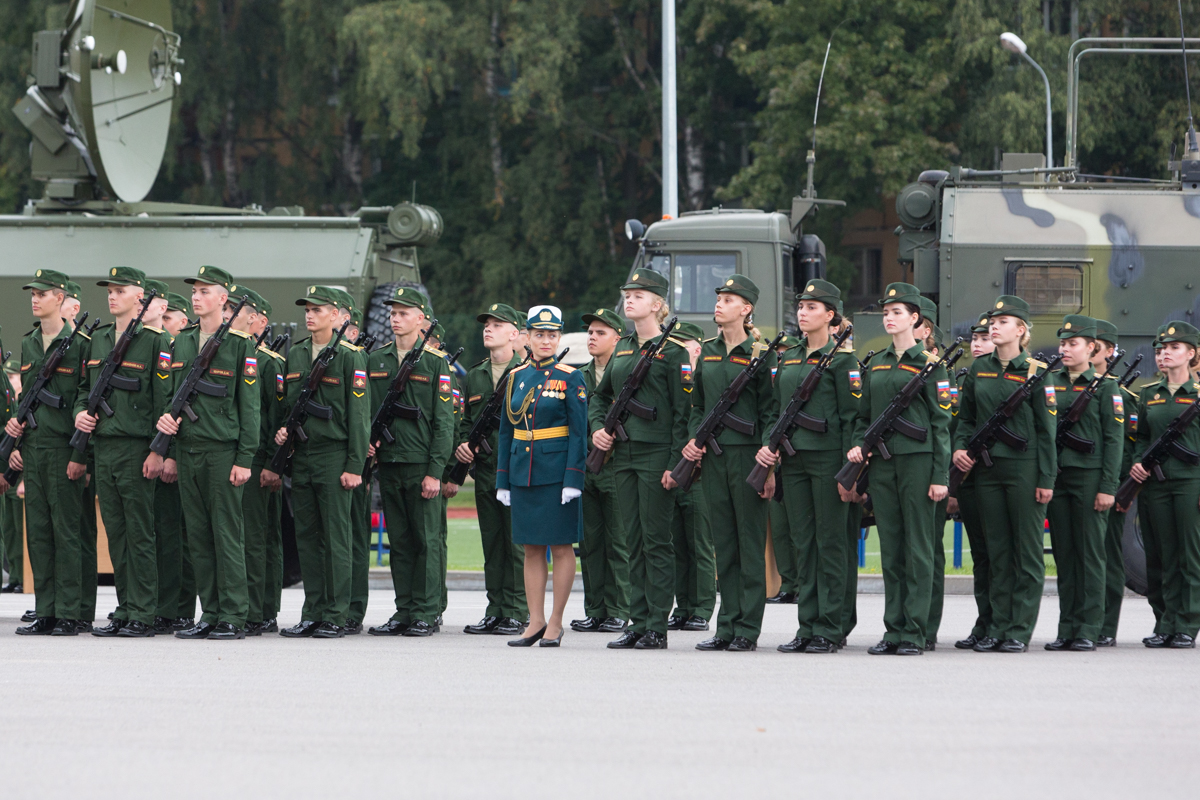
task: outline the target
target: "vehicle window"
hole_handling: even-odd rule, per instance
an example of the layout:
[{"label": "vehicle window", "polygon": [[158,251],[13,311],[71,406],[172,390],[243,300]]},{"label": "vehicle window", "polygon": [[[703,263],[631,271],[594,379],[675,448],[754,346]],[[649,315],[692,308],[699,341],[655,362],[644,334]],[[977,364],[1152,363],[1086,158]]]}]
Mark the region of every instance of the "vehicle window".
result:
[{"label": "vehicle window", "polygon": [[646,265],[651,270],[664,276],[669,280],[670,276],[670,256],[665,254],[653,254]]},{"label": "vehicle window", "polygon": [[1008,293],[1021,297],[1029,303],[1032,315],[1061,315],[1079,313],[1083,308],[1083,269],[1077,265],[1054,265],[1020,264],[1010,269],[1008,280]]},{"label": "vehicle window", "polygon": [[673,311],[681,313],[700,313],[711,312],[715,303],[715,289],[724,284],[727,279],[736,272],[736,253],[719,254],[676,254],[673,279],[673,299],[671,305]]},{"label": "vehicle window", "polygon": [[796,281],[792,265],[792,253],[791,249],[783,246],[781,256],[781,262],[785,303],[789,302],[793,296],[795,292]]}]

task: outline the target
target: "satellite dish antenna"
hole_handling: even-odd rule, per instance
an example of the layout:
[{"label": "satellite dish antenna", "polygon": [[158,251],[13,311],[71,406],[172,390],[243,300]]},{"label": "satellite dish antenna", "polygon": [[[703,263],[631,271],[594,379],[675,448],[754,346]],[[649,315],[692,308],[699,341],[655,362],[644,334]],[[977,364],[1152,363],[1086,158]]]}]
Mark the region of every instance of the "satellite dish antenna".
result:
[{"label": "satellite dish antenna", "polygon": [[35,33],[33,58],[34,84],[13,110],[34,136],[33,177],[47,181],[46,198],[69,203],[96,199],[96,188],[127,203],[140,202],[149,193],[160,169],[167,141],[173,102],[182,76],[178,73],[180,36],[172,31],[170,0],[73,0],[65,17],[65,29]]}]

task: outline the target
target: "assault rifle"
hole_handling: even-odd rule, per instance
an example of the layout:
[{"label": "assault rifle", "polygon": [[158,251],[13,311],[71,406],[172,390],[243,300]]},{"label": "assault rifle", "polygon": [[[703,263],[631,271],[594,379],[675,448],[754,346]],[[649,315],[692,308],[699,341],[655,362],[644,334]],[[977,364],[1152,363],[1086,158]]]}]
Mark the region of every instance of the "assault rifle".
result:
[{"label": "assault rifle", "polygon": [[[755,428],[754,422],[745,420],[731,413],[742,392],[761,369],[769,353],[774,354],[786,334],[782,331],[767,348],[751,360],[723,391],[715,404],[701,422],[694,439],[696,446],[700,448],[710,447],[716,456],[724,454],[716,438],[728,427],[745,435],[753,435]],[[690,488],[695,478],[695,471],[699,463],[682,457],[671,473],[671,478],[685,491]]]},{"label": "assault rifle", "polygon": [[[502,405],[505,401],[507,385],[512,371],[528,362],[529,358],[505,370],[497,380],[495,390],[481,408],[478,415],[474,421],[466,439],[466,443],[472,452],[476,454],[481,450],[487,455],[491,455],[493,451],[488,439],[499,426]],[[462,485],[469,473],[472,463],[464,463],[456,459],[448,476],[447,482]]]},{"label": "assault rifle", "polygon": [[1081,453],[1090,454],[1095,453],[1095,442],[1073,433],[1072,429],[1078,422],[1095,396],[1106,375],[1125,352],[1115,349],[1112,355],[1106,360],[1105,374],[1097,373],[1073,401],[1066,413],[1060,417],[1057,423],[1056,443],[1060,453],[1064,446]]},{"label": "assault rifle", "polygon": [[[173,419],[179,421],[185,414],[193,424],[199,419],[190,405],[201,394],[218,398],[227,396],[228,391],[226,386],[209,381],[203,377],[211,364],[228,333],[231,324],[242,308],[249,300],[249,296],[243,296],[229,317],[205,343],[193,360],[188,374],[175,393],[169,411]],[[159,431],[151,443],[150,450],[165,457],[169,449],[172,436]]]},{"label": "assault rifle", "polygon": [[[1139,460],[1143,468],[1152,475],[1156,481],[1162,482],[1166,480],[1161,466],[1169,458],[1173,457],[1190,466],[1200,466],[1200,454],[1193,451],[1183,445],[1181,441],[1188,428],[1200,415],[1200,402],[1193,402],[1178,416],[1170,422],[1167,428],[1150,446]],[[1121,510],[1127,509],[1145,485],[1128,476],[1122,483],[1115,494],[1115,505]]]},{"label": "assault rifle", "polygon": [[[396,439],[389,429],[395,419],[419,420],[423,416],[419,407],[406,405],[401,400],[412,374],[422,357],[425,347],[438,323],[436,319],[431,319],[421,339],[417,341],[401,362],[379,408],[375,413],[371,423],[369,443],[377,448],[383,443],[393,443]],[[377,456],[368,460],[363,473],[363,481],[369,481]]]},{"label": "assault rifle", "polygon": [[290,332],[285,330],[284,332],[274,339],[268,349],[278,354],[281,354],[281,348],[285,347],[290,340]]},{"label": "assault rifle", "polygon": [[864,494],[866,475],[869,463],[868,455],[877,451],[886,461],[892,457],[885,440],[895,431],[918,442],[924,442],[928,434],[927,429],[912,423],[902,417],[903,413],[924,389],[931,375],[939,368],[945,368],[949,374],[963,353],[962,344],[963,340],[960,336],[939,359],[929,362],[910,379],[879,416],[868,426],[861,448],[864,458],[860,463],[848,461],[834,477],[845,490]]},{"label": "assault rifle", "polygon": [[1135,369],[1143,359],[1143,354],[1138,353],[1132,364],[1126,364],[1127,368],[1126,372],[1118,381],[1119,388],[1127,388],[1142,374]]},{"label": "assault rifle", "polygon": [[[125,391],[138,391],[140,387],[140,378],[116,375],[133,341],[137,327],[141,322],[151,302],[157,295],[156,290],[150,290],[145,296],[136,317],[132,319],[114,343],[113,347],[98,372],[89,394],[85,409],[89,415],[97,419],[101,411],[108,417],[112,417],[114,413],[108,402],[108,398],[114,389]],[[91,434],[77,429],[69,442],[81,454],[86,451]]]},{"label": "assault rifle", "polygon": [[[46,388],[72,344],[76,336],[82,332],[89,338],[100,322],[98,318],[85,332],[83,325],[90,313],[84,312],[69,335],[60,341],[53,351],[47,356],[35,380],[25,389],[17,409],[13,416],[19,423],[23,423],[31,430],[37,428],[36,411],[43,405],[56,409],[62,408],[64,404],[62,397],[51,392]],[[0,464],[7,465],[12,452],[19,447],[23,434],[13,437],[6,433],[0,441]],[[4,479],[11,485],[15,485],[20,479],[21,470],[6,468]]]},{"label": "assault rifle", "polygon": [[[772,454],[777,454],[781,448],[790,456],[797,454],[789,441],[792,431],[799,426],[817,433],[826,433],[828,421],[809,415],[803,410],[832,361],[852,332],[852,326],[848,325],[839,335],[828,352],[822,355],[812,370],[807,374],[793,393],[789,402],[770,433],[768,446]],[[757,463],[746,480],[759,494],[763,491],[771,470]]]},{"label": "assault rifle", "polygon": [[[661,330],[661,335],[656,339],[652,340],[643,348],[637,361],[605,415],[603,425],[604,432],[622,442],[629,441],[624,423],[630,414],[649,421],[657,420],[657,409],[640,402],[635,396],[648,376],[656,355],[660,352],[679,318],[673,316]],[[588,454],[586,461],[587,469],[593,473],[600,473],[610,452],[593,447]]]},{"label": "assault rifle", "polygon": [[[988,449],[998,441],[1022,452],[1028,448],[1028,440],[1011,431],[1006,424],[1032,395],[1037,388],[1058,365],[1062,359],[1062,355],[1055,355],[1048,363],[1044,370],[1029,377],[1001,404],[987,421],[977,429],[968,442],[965,451],[974,460],[982,460],[986,467],[991,467],[993,463]],[[954,494],[967,474],[952,464],[949,471],[949,493]]]},{"label": "assault rifle", "polygon": [[286,439],[274,454],[270,463],[270,471],[280,474],[284,472],[294,450],[296,442],[306,442],[309,437],[302,427],[310,416],[322,419],[332,419],[332,408],[318,404],[313,399],[331,362],[337,354],[337,347],[350,323],[348,319],[335,333],[328,346],[321,350],[314,360],[306,382],[302,388],[283,427],[286,431]]}]

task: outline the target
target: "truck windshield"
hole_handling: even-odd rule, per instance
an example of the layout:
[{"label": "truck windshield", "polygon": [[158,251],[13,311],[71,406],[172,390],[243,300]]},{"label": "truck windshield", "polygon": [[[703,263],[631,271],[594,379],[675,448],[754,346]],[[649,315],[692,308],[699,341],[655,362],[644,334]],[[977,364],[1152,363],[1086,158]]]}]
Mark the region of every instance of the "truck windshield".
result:
[{"label": "truck windshield", "polygon": [[672,310],[681,313],[706,313],[712,311],[715,301],[715,289],[724,284],[727,279],[736,272],[736,253],[708,254],[690,254],[676,254],[672,279],[673,289]]}]

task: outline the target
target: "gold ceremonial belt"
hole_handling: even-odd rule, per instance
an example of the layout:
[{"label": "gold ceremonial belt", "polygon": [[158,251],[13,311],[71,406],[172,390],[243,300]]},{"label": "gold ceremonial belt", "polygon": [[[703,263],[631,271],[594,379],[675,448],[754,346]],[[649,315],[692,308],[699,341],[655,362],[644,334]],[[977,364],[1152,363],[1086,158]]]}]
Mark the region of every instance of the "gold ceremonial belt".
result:
[{"label": "gold ceremonial belt", "polygon": [[523,441],[563,438],[569,436],[569,430],[568,426],[561,426],[542,429],[538,429],[531,431],[520,429],[514,430],[513,435],[515,439]]}]

